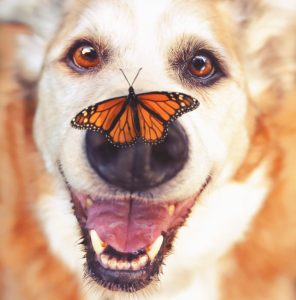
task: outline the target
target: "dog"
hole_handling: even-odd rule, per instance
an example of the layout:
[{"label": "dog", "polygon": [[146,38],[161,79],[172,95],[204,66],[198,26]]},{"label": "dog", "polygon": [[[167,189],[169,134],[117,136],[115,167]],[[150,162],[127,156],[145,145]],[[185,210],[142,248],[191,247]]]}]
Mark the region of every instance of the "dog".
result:
[{"label": "dog", "polygon": [[[3,143],[2,157],[6,162],[3,177],[1,219],[1,285],[4,299],[192,299],[215,300],[221,299],[286,300],[295,299],[296,261],[295,145],[295,77],[296,73],[295,4],[289,0],[278,3],[251,0],[179,1],[106,0],[80,1],[2,1],[0,5],[0,19],[4,22],[17,22],[30,28],[20,34],[15,63],[14,81],[18,80],[23,91],[18,101],[7,93],[2,95],[3,101],[1,134]],[[132,86],[136,94],[162,91],[185,94],[198,100],[199,106],[169,124],[167,137],[157,145],[145,144],[139,139],[130,147],[116,147],[100,133],[72,128],[70,122],[81,109],[115,97],[127,96],[129,86],[121,71],[130,83],[141,68],[139,75]]]}]

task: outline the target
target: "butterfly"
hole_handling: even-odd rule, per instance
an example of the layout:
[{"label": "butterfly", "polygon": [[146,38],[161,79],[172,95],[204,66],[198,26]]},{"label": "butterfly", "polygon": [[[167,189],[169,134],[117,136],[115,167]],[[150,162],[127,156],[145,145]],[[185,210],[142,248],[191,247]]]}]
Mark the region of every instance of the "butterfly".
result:
[{"label": "butterfly", "polygon": [[74,128],[92,130],[100,132],[114,145],[120,147],[131,145],[139,138],[143,139],[145,143],[156,144],[162,141],[167,135],[169,123],[173,121],[181,115],[194,109],[199,106],[198,100],[184,93],[160,91],[154,91],[146,93],[136,94],[133,87],[134,82],[130,85],[127,96],[122,96],[109,99],[99,102],[84,109],[72,119],[71,124]]}]

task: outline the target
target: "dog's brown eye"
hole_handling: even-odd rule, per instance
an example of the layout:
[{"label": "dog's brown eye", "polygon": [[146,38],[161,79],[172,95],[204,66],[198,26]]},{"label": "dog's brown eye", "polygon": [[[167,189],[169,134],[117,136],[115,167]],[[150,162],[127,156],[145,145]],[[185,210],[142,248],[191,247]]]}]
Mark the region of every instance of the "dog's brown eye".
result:
[{"label": "dog's brown eye", "polygon": [[189,66],[189,70],[191,73],[193,75],[200,78],[206,78],[213,74],[215,70],[215,68],[211,59],[211,58],[206,55],[196,55],[191,61]]},{"label": "dog's brown eye", "polygon": [[101,63],[101,59],[99,55],[95,49],[92,46],[88,45],[83,45],[85,46],[81,46],[74,51],[73,58],[73,62],[78,66],[84,68],[93,68],[97,66]]}]

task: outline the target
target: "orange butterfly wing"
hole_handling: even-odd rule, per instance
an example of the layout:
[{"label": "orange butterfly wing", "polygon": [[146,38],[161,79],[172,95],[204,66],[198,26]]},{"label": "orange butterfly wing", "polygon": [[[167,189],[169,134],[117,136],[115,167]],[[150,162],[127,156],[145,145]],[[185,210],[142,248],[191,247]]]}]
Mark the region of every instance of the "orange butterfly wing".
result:
[{"label": "orange butterfly wing", "polygon": [[116,144],[121,145],[130,144],[134,142],[137,137],[137,133],[136,128],[134,122],[134,118],[132,110],[130,106],[126,104],[126,97],[121,97],[117,98],[114,98],[98,103],[83,110],[71,121],[72,126],[79,129],[88,129],[101,132],[107,137],[110,142]]},{"label": "orange butterfly wing", "polygon": [[199,103],[197,100],[188,95],[182,93],[156,92],[152,92],[150,93],[138,94],[137,97],[139,103],[137,109],[139,119],[140,131],[140,135],[144,140],[145,142],[152,143],[156,143],[164,139],[167,133],[167,128],[169,123],[174,120],[181,115],[198,107]]},{"label": "orange butterfly wing", "polygon": [[[200,104],[197,100],[186,94],[170,92],[149,92],[151,93],[135,94],[129,104],[127,100],[129,96],[109,99],[89,107],[81,111],[71,122],[72,126],[81,129],[88,129],[98,131],[104,134],[110,142],[117,146],[123,146],[132,144],[138,137],[142,137],[145,142],[154,144],[159,142],[164,139],[167,133],[168,124],[184,113],[194,109]],[[131,106],[131,101],[135,102]]]},{"label": "orange butterfly wing", "polygon": [[153,115],[146,109],[142,106],[140,105],[139,104],[137,108],[139,121],[140,129],[140,135],[144,140],[146,142],[150,143],[154,143],[158,142],[164,138],[166,134],[166,127],[164,122],[163,122]]},{"label": "orange butterfly wing", "polygon": [[112,140],[112,142],[116,144],[117,145],[123,145],[132,144],[135,140],[137,137],[137,132],[134,121],[134,113],[130,105],[126,105],[125,109],[118,120],[108,134]]}]

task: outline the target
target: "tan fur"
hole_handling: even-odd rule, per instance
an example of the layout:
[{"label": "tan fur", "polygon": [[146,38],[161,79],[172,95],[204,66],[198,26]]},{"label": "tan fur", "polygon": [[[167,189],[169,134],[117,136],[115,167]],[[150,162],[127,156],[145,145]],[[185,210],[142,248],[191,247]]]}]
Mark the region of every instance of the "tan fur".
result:
[{"label": "tan fur", "polygon": [[[295,285],[296,279],[296,189],[295,179],[296,157],[296,125],[295,121],[296,111],[296,90],[289,90],[284,86],[290,79],[282,82],[270,81],[269,86],[253,96],[249,109],[249,121],[251,145],[243,163],[234,176],[235,181],[243,182],[265,158],[269,161],[268,175],[272,180],[272,186],[262,208],[253,221],[244,239],[235,245],[221,261],[222,278],[220,285],[223,300],[291,300],[296,299]],[[22,93],[11,71],[15,66],[11,49],[14,49],[14,34],[24,30],[16,26],[0,26],[0,45],[4,40],[6,47],[0,48],[0,161],[1,167],[0,184],[0,298],[5,300],[62,299],[82,299],[77,279],[51,251],[45,236],[34,213],[34,201],[40,194],[51,192],[51,181],[45,171],[40,156],[35,147],[32,137],[32,120],[36,105]],[[269,40],[255,53],[265,58],[259,62],[265,67],[261,70],[267,78],[272,77],[269,65],[284,64],[282,54],[271,58],[268,51],[272,47],[283,47],[291,42],[285,38],[282,42],[279,36]],[[293,51],[287,45],[287,51]]]},{"label": "tan fur", "polygon": [[11,50],[15,41],[11,37],[19,28],[2,27],[0,30],[7,47],[1,51],[1,80],[1,91],[5,91],[1,96],[1,108],[0,112],[1,126],[0,132],[1,140],[1,171],[0,175],[1,207],[0,213],[1,217],[0,242],[1,292],[4,299],[24,299],[28,300],[41,299],[79,299],[79,293],[76,279],[51,252],[45,237],[34,214],[33,199],[37,199],[39,194],[50,190],[50,183],[43,169],[43,165],[32,139],[32,119],[34,112],[34,102],[30,101],[21,93],[12,76],[3,67],[7,61],[6,67],[13,61]]},{"label": "tan fur", "polygon": [[267,299],[277,300],[284,299],[295,299],[296,295],[295,290],[296,266],[295,262],[296,244],[296,201],[295,177],[296,155],[296,128],[294,119],[296,111],[295,104],[295,92],[292,92],[285,101],[277,113],[267,116],[269,124],[268,130],[273,142],[272,147],[265,149],[265,155],[269,153],[274,158],[271,166],[270,175],[273,180],[273,185],[264,206],[253,222],[245,240],[237,245],[228,255],[225,267],[226,273],[223,281],[224,299],[252,299],[256,300]]}]

